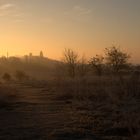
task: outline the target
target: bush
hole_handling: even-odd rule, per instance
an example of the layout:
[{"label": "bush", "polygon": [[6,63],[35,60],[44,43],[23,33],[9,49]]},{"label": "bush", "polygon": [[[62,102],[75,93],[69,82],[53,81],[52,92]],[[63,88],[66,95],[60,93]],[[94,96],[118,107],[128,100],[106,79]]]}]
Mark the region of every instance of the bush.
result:
[{"label": "bush", "polygon": [[7,73],[4,73],[3,77],[2,75],[2,79],[6,82],[12,81],[11,80],[11,75]]},{"label": "bush", "polygon": [[15,76],[18,81],[28,80],[26,79],[30,78],[26,75],[26,73],[22,71],[16,71],[16,72]]}]

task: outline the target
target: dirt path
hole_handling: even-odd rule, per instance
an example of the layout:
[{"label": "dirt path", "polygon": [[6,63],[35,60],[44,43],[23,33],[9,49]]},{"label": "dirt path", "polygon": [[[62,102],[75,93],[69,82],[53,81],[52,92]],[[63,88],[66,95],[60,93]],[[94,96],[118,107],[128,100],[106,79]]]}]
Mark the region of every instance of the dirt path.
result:
[{"label": "dirt path", "polygon": [[[85,134],[80,134],[73,132],[75,131],[70,131],[70,126],[75,122],[72,118],[71,113],[68,109],[65,101],[57,101],[53,99],[55,95],[53,91],[49,88],[46,87],[42,88],[43,87],[38,88],[30,86],[24,85],[18,85],[19,92],[18,93],[18,98],[3,108],[0,109],[0,140],[32,140],[30,139],[37,140],[56,140],[67,140],[82,139],[86,139],[86,138]],[[92,139],[95,137],[90,135],[91,138],[88,139]]]},{"label": "dirt path", "polygon": [[[126,117],[130,116],[130,111],[133,119],[133,112],[135,112],[138,117],[139,104],[136,99],[124,102],[121,106],[117,106],[107,99],[106,100],[101,98],[99,99],[95,97],[90,100],[86,99],[82,100],[79,98],[73,98],[69,99],[65,93],[65,91],[62,91],[62,96],[57,89],[59,88],[54,89],[55,85],[51,86],[45,82],[40,83],[39,82],[29,83],[15,83],[11,86],[11,90],[15,88],[15,97],[6,98],[8,102],[2,103],[0,101],[0,140],[102,140],[113,140],[122,139],[129,140],[130,134],[129,129],[120,124],[132,120]],[[134,136],[138,134],[137,128],[134,128],[135,131]],[[129,113],[129,115],[125,114],[124,118],[124,110]],[[133,124],[135,119],[136,118],[134,115]],[[10,92],[10,88],[6,91]],[[118,121],[120,126],[118,128]],[[100,139],[96,137],[100,137]]]}]

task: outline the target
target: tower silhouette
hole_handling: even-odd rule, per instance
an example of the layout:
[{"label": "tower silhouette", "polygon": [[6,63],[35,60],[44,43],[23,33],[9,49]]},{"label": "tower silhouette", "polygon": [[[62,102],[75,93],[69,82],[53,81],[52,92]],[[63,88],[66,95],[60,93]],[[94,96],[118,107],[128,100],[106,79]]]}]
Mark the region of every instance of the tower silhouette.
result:
[{"label": "tower silhouette", "polygon": [[44,56],[42,51],[40,51],[40,58],[43,58]]}]

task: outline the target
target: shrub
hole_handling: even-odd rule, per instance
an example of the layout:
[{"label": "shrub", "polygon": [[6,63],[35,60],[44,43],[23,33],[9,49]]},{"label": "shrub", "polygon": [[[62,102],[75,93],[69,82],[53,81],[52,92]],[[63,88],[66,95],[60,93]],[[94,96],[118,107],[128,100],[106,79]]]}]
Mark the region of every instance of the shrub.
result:
[{"label": "shrub", "polygon": [[7,73],[4,73],[3,77],[2,75],[2,79],[6,82],[12,81],[11,80],[11,75]]},{"label": "shrub", "polygon": [[22,71],[16,71],[16,72],[15,76],[18,81],[28,80],[26,79],[30,78],[26,75],[26,73]]}]

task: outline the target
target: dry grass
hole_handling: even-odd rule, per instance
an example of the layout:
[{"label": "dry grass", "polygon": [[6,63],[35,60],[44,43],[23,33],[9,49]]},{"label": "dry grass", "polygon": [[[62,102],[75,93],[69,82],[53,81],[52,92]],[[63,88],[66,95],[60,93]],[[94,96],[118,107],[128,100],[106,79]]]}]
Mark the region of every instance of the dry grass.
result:
[{"label": "dry grass", "polygon": [[[123,137],[129,139],[135,139],[137,140],[139,138],[140,122],[140,111],[139,113],[140,107],[140,83],[139,76],[133,75],[125,77],[97,77],[81,79],[67,79],[67,78],[60,81],[56,84],[56,90],[58,94],[57,95],[56,99],[62,100],[66,100],[71,101],[67,103],[72,103],[72,109],[77,111],[75,111],[80,122],[77,124],[81,124],[81,127],[86,122],[87,126],[89,126],[88,124],[95,126],[97,131],[104,131],[104,129],[109,129],[110,133],[113,131],[111,130],[115,131],[115,137],[123,135],[123,134],[120,133],[124,133]],[[88,113],[89,116],[90,112],[92,114],[90,117],[90,122],[86,117]],[[77,113],[82,111],[86,111],[85,112],[84,118],[80,113]],[[122,130],[124,132],[119,132]],[[110,135],[109,139],[110,137],[111,139],[111,134]],[[94,128],[93,126],[92,129]]]},{"label": "dry grass", "polygon": [[17,98],[17,92],[18,92],[16,88],[12,87],[9,85],[1,84],[0,87],[0,107],[6,106]]},{"label": "dry grass", "polygon": [[[56,115],[56,118],[59,119],[58,115],[61,119],[63,113],[65,122],[56,121],[59,124],[50,126],[54,131],[54,127],[58,127],[57,132],[53,131],[47,135],[52,139],[59,138],[63,137],[64,139],[71,138],[80,139],[84,138],[91,139],[95,136],[105,139],[112,140],[139,140],[140,120],[140,95],[140,81],[138,76],[131,75],[133,76],[121,77],[96,77],[98,76],[93,77],[77,78],[73,79],[67,78],[63,78],[47,81],[29,81],[24,83],[20,83],[22,87],[20,90],[23,91],[23,86],[29,94],[23,92],[24,96],[38,97],[39,102],[36,104],[33,110],[32,106],[34,106],[29,104],[31,108],[31,113],[36,109],[38,113],[42,109],[43,114],[38,114],[38,118],[42,118],[41,120],[43,127],[45,122],[47,122],[48,112],[50,116]],[[12,86],[4,85],[0,84],[0,106],[8,105],[11,101],[17,99],[17,90]],[[64,125],[61,131],[57,125],[62,124]],[[20,104],[18,105],[23,109],[27,107]],[[49,125],[55,121],[50,119]],[[33,93],[30,92],[34,89]],[[46,120],[44,115],[46,114]],[[43,103],[43,108],[41,107]]]}]

